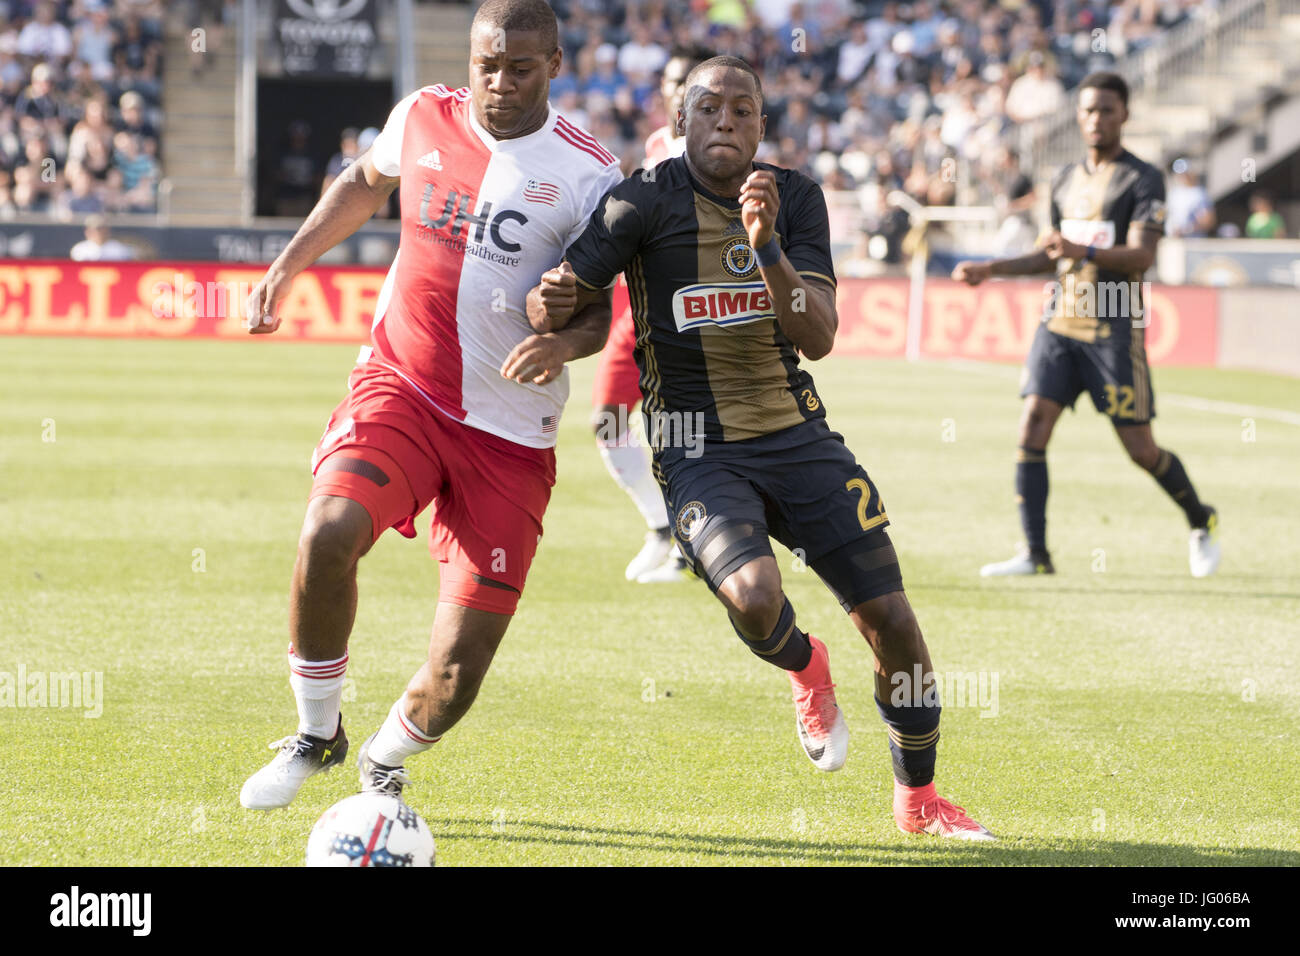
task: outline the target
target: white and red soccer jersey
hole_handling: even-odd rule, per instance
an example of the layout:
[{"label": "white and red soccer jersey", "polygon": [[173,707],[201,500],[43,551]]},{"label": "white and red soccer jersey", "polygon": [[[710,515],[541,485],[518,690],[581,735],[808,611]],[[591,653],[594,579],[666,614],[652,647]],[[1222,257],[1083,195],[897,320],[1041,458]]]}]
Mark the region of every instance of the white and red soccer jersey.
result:
[{"label": "white and red soccer jersey", "polygon": [[401,236],[399,250],[378,298],[370,345],[361,358],[396,371],[438,410],[468,425],[530,447],[552,447],[568,388],[567,371],[548,385],[519,384],[501,377],[499,369],[512,349],[532,333],[525,314],[525,296],[545,271],[558,265],[567,247],[581,234],[602,195],[622,180],[617,160],[592,137],[550,109],[544,125],[534,133],[516,139],[497,140],[473,118],[469,89],[450,90],[440,85],[420,89],[397,104],[372,148],[373,165],[385,176],[400,176]]},{"label": "white and red soccer jersey", "polygon": [[645,154],[644,168],[649,168],[667,159],[682,155],[685,151],[685,137],[674,137],[672,125],[666,124],[653,132],[648,136],[644,146]]}]

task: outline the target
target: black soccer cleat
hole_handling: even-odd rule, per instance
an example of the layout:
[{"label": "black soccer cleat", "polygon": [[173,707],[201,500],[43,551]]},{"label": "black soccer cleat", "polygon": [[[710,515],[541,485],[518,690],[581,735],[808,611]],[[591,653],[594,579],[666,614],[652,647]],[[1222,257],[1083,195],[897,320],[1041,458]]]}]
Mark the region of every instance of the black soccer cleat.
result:
[{"label": "black soccer cleat", "polygon": [[241,806],[250,809],[267,810],[286,806],[290,804],[307,778],[341,764],[346,757],[349,746],[340,715],[336,736],[329,740],[305,734],[296,734],[272,743],[269,747],[278,752],[271,762],[247,779],[240,792]]}]

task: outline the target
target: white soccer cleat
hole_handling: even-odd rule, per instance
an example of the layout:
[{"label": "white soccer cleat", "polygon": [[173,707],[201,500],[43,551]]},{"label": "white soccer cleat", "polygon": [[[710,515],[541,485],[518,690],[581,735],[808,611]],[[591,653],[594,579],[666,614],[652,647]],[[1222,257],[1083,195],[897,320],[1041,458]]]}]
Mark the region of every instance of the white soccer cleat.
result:
[{"label": "white soccer cleat", "polygon": [[823,642],[809,635],[813,650],[812,659],[803,672],[789,671],[796,713],[797,729],[801,745],[809,758],[819,770],[829,772],[839,770],[847,759],[849,736],[846,719],[837,705],[830,674],[828,654]]},{"label": "white soccer cleat", "polygon": [[342,763],[348,751],[348,742],[340,719],[335,738],[327,741],[304,733],[290,736],[268,745],[279,752],[271,762],[248,778],[241,789],[240,802],[245,809],[268,810],[287,806],[293,801],[304,782],[311,776]]},{"label": "white soccer cleat", "polygon": [[[849,733],[846,720],[839,708],[835,705],[833,719],[828,734],[818,737],[806,727],[802,718],[797,715],[797,727],[801,743],[807,755],[818,769],[827,772],[837,771],[843,766],[847,758],[849,739]],[[824,725],[815,729],[819,732],[824,729]]]},{"label": "white soccer cleat", "polygon": [[1207,506],[1209,517],[1206,528],[1196,528],[1191,531],[1189,539],[1189,563],[1191,575],[1195,578],[1202,578],[1214,574],[1219,567],[1221,556],[1221,547],[1217,539],[1218,529],[1217,511]]},{"label": "white soccer cleat", "polygon": [[637,583],[671,583],[690,580],[694,576],[686,559],[681,553],[679,549],[675,547],[664,562],[638,576]]},{"label": "white soccer cleat", "polygon": [[665,529],[647,531],[645,538],[645,544],[625,569],[625,578],[630,581],[636,581],[644,574],[661,566],[675,549],[674,541]]},{"label": "white soccer cleat", "polygon": [[1055,573],[1050,557],[1045,557],[1035,560],[1028,551],[1024,551],[1005,561],[988,564],[981,567],[980,572],[981,577],[1051,574]]}]

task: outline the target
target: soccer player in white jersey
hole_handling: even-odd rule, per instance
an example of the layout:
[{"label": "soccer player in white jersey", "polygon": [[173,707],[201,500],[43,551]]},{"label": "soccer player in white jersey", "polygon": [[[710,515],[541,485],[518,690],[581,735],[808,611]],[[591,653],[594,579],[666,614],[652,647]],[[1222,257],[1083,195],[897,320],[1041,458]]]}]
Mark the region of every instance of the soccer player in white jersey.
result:
[{"label": "soccer player in white jersey", "polygon": [[564,363],[600,349],[611,321],[609,295],[582,312],[582,321],[554,334],[534,335],[525,314],[525,295],[580,234],[601,196],[621,179],[618,163],[595,139],[557,114],[548,104],[549,83],[562,65],[555,16],[545,0],[486,0],[470,28],[470,88],[426,87],[398,102],[374,146],[334,183],[249,297],[249,331],[268,334],[277,328],[276,308],[298,274],[366,221],[400,185],[402,231],[399,251],[378,298],[372,334],[312,458],[314,478],[291,585],[289,667],[299,718],[297,733],[271,745],[278,754],[244,783],[240,803],[254,810],[289,805],[308,776],[342,762],[349,748],[339,709],[357,600],[356,563],[388,527],[414,538],[414,519],[432,502],[431,553],[439,563],[440,587],[427,660],[358,755],[362,788],[400,795],[406,759],[434,745],[468,710],[513,615],[542,532],[542,518],[555,478],[553,445],[568,386]]}]

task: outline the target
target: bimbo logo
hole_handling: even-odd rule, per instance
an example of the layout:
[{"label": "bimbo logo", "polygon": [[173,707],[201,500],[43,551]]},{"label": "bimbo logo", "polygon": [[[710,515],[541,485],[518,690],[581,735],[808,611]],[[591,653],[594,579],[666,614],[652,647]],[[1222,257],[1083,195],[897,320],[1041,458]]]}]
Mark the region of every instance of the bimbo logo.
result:
[{"label": "bimbo logo", "polygon": [[708,324],[724,325],[736,325],[775,317],[764,282],[748,282],[724,286],[700,285],[686,287],[677,291],[673,298],[673,313],[678,330],[682,331]]},{"label": "bimbo logo", "polygon": [[433,201],[434,184],[426,183],[419,208],[419,226],[429,230],[440,230],[449,224],[451,237],[459,237],[463,226],[468,240],[469,226],[476,227],[472,242],[482,243],[486,232],[490,236],[492,243],[504,252],[514,253],[520,251],[521,245],[504,237],[501,230],[504,223],[512,221],[522,226],[528,222],[528,218],[524,213],[511,209],[502,209],[492,217],[492,202],[484,201],[475,214],[468,212],[475,199],[471,194],[449,190],[440,215],[436,218],[430,218],[431,205]]}]

